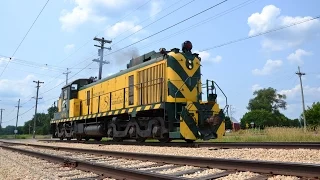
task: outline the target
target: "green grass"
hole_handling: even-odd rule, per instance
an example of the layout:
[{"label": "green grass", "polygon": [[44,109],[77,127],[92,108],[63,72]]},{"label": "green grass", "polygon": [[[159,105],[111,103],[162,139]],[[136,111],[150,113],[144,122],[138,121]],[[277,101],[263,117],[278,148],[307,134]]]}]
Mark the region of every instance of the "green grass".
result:
[{"label": "green grass", "polygon": [[270,127],[272,128],[267,128],[263,130],[255,129],[240,130],[236,132],[227,133],[224,137],[218,139],[212,140],[210,141],[215,142],[320,142],[320,132],[319,130],[315,131],[307,130],[306,134],[305,132],[304,134],[303,128],[296,128],[274,127]]},{"label": "green grass", "polygon": [[[16,135],[16,139],[32,139],[32,135],[30,134],[18,134],[20,135]],[[35,138],[38,139],[50,139],[51,137],[51,135],[36,135]],[[0,139],[13,139],[15,138],[14,135],[0,135]]]},{"label": "green grass", "polygon": [[[270,127],[272,128],[267,128],[263,130],[255,129],[240,130],[235,132],[226,133],[223,137],[216,139],[211,140],[205,142],[320,142],[320,130],[314,131],[308,130],[305,134],[302,128],[296,128],[274,127]],[[27,134],[25,135],[17,135],[16,139],[31,139],[32,135]],[[52,135],[36,135],[36,139],[50,139]],[[0,139],[14,139],[14,135],[0,135]],[[158,142],[158,140],[153,139],[149,139],[145,142]],[[186,142],[183,140],[174,140],[171,142]],[[102,141],[110,140],[110,138],[103,138]],[[198,140],[195,142],[203,142],[203,140]]]}]

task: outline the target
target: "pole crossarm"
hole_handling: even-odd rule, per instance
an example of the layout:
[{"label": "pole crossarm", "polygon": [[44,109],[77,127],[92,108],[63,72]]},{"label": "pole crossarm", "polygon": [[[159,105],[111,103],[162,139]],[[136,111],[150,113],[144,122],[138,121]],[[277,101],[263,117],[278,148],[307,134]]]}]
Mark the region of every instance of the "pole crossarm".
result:
[{"label": "pole crossarm", "polygon": [[104,52],[104,48],[105,49],[111,50],[111,47],[104,47],[105,43],[110,43],[113,41],[109,40],[105,40],[104,37],[100,38],[95,37],[93,40],[100,42],[101,45],[100,46],[98,45],[93,45],[100,48],[98,51],[98,55],[100,56],[100,60],[96,59],[91,60],[99,63],[99,79],[98,77],[99,81],[102,77],[102,66],[105,64],[109,64],[109,62],[103,60],[104,54],[103,56]]}]

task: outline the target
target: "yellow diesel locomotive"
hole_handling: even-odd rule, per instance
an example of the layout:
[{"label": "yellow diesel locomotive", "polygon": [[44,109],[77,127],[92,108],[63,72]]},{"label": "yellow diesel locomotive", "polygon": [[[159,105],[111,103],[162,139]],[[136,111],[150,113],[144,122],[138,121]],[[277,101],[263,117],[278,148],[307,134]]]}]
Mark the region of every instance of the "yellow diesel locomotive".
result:
[{"label": "yellow diesel locomotive", "polygon": [[[144,142],[147,138],[157,139],[161,142],[168,142],[174,139],[183,139],[188,142],[192,142],[198,139],[208,140],[222,137],[225,131],[225,124],[224,120],[228,107],[227,102],[225,108],[221,110],[217,102],[217,87],[222,91],[217,84],[213,81],[206,80],[202,85],[201,80],[201,59],[198,54],[191,52],[193,44],[189,41],[185,41],[182,45],[182,52],[178,48],[174,48],[167,52],[163,47],[157,52],[153,51],[136,58],[131,59],[126,69],[105,78],[99,80],[87,79],[78,79],[64,86],[58,102],[58,112],[54,114],[54,118],[50,121],[53,138],[85,140],[94,139],[99,141],[104,137],[109,137],[116,141],[121,141],[125,139],[134,139],[139,142]],[[206,101],[202,100],[203,89],[206,89]]]}]

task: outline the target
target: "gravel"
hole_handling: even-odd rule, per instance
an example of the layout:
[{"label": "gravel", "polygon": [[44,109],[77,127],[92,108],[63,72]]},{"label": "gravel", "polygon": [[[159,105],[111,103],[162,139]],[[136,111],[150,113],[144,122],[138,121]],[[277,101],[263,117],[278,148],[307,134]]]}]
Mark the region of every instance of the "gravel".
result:
[{"label": "gravel", "polygon": [[298,177],[290,176],[279,175],[275,176],[268,178],[268,180],[299,180],[299,178]]},{"label": "gravel", "polygon": [[236,159],[253,160],[276,161],[288,162],[320,164],[320,150],[308,149],[268,149],[258,148],[252,149],[248,148],[240,149],[225,149],[209,150],[213,148],[198,148],[176,147],[162,147],[142,146],[120,145],[102,145],[86,144],[64,143],[53,142],[53,143],[42,142],[32,141],[28,141],[37,144],[57,146],[78,148],[82,148],[102,150],[116,151],[125,152],[133,152],[147,154],[159,154],[166,155],[185,156],[206,157],[217,158]]},{"label": "gravel", "polygon": [[257,176],[259,176],[259,174],[250,172],[238,172],[230,174],[227,176],[216,179],[219,180],[232,180],[236,179],[239,180],[243,180],[251,178]]},{"label": "gravel", "polygon": [[34,180],[39,179],[43,180],[60,179],[64,180],[65,179],[78,178],[93,177],[97,177],[97,174],[89,173],[66,167],[62,167],[61,165],[57,164],[51,163],[47,161],[24,155],[14,152],[6,150],[0,148],[0,179],[15,179]]},{"label": "gravel", "polygon": [[198,171],[192,174],[186,174],[182,175],[182,177],[187,178],[198,178],[209,175],[214,174],[220,173],[224,172],[224,170],[216,169],[207,169],[203,171]]},{"label": "gravel", "polygon": [[[95,174],[60,166],[46,161],[4,150],[0,148],[0,179],[13,179],[23,177],[26,179],[69,179],[74,178],[95,177]],[[191,172],[179,176],[181,177],[190,178],[200,178],[212,174],[224,172],[224,170],[216,169],[200,169],[199,167],[189,166],[178,166],[171,164],[169,164],[154,166],[159,164],[152,162],[136,160],[122,159],[111,157],[102,156],[79,153],[74,153],[49,149],[43,149],[30,146],[14,146],[17,148],[21,148],[54,155],[62,155],[66,157],[91,161],[97,163],[101,163],[112,166],[127,168],[135,168],[141,170],[147,170],[154,173],[167,174],[175,173],[180,171],[195,170]],[[218,153],[229,151],[224,149],[212,151],[203,148],[199,149],[189,148],[179,148],[179,153],[168,151],[164,151],[164,149],[171,150],[175,150],[178,148],[166,147],[151,147],[147,146],[141,147],[135,146],[131,146],[134,150],[129,148],[128,146],[112,145],[102,146],[79,144],[72,144],[72,147],[83,148],[89,148],[112,150],[116,150],[112,148],[118,147],[117,151],[130,152],[136,152],[137,150],[142,153],[148,150],[156,154],[160,154],[180,155],[182,154],[187,156],[186,150],[192,151],[198,151],[198,154],[193,154],[195,157],[203,152],[208,152],[203,154],[207,155],[213,152]],[[218,180],[247,179],[252,177],[259,176],[259,174],[250,172],[237,172],[221,178]],[[268,180],[278,180],[282,179],[287,180],[295,180],[300,178],[289,176],[283,176],[279,175],[268,178]],[[63,146],[67,145],[63,143],[50,143],[50,145]],[[271,150],[267,154],[271,155],[276,150]],[[244,149],[245,154],[250,152],[249,149]],[[311,154],[303,157],[313,157]],[[306,149],[297,149],[298,152]],[[236,154],[238,151],[233,150]],[[261,149],[253,149],[257,151]],[[237,155],[233,154],[233,158]]]},{"label": "gravel", "polygon": [[[179,174],[192,171],[190,172],[192,173],[183,177],[195,178],[200,177],[205,175],[214,174],[218,172],[222,172],[224,170],[213,169],[209,169],[200,171],[201,167],[189,166],[190,165],[182,166],[172,164],[168,164],[162,165],[155,162],[147,162],[139,160],[126,159],[122,158],[117,158],[95,155],[88,154],[82,153],[69,153],[71,152],[49,149],[44,149],[30,146],[18,145],[14,147],[16,148],[23,149],[27,150],[40,152],[42,153],[60,156],[81,160],[92,161],[90,162],[105,164],[110,166],[126,168],[134,168],[143,171],[149,171],[154,173],[165,174],[173,174],[177,173]],[[80,171],[78,172],[72,172],[72,174],[77,175],[77,174],[81,175]],[[59,175],[63,175],[61,172]]]}]

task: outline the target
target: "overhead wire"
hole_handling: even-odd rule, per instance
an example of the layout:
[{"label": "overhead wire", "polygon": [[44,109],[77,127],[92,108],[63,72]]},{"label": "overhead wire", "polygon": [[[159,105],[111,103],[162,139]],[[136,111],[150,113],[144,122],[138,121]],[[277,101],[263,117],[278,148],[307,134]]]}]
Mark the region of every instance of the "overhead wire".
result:
[{"label": "overhead wire", "polygon": [[[138,10],[150,2],[152,0],[148,0],[148,1],[138,7],[122,18],[120,19],[115,23],[111,26],[107,28],[107,29],[113,26],[119,22],[127,17],[134,12]],[[78,48],[72,53],[61,61],[58,63],[60,63],[67,59],[77,52],[87,44],[91,41],[93,40],[91,39],[88,40],[88,41]],[[59,77],[63,75],[62,74],[60,75],[59,75],[54,78],[50,81],[50,83],[45,83],[47,84],[43,87],[46,87],[46,85],[51,83],[52,82]],[[90,58],[86,58],[86,59],[77,64],[76,66],[80,64]],[[81,70],[77,73],[77,74],[85,69],[86,68],[77,68]],[[47,91],[50,91],[58,86],[54,86],[56,87],[52,88],[49,90]],[[95,35],[96,36],[102,32],[101,30],[100,32]],[[62,84],[61,82],[59,85]],[[91,62],[90,66],[92,64]],[[104,29],[103,31],[105,31]],[[75,67],[74,65],[73,67]],[[86,67],[88,67],[87,65]],[[92,69],[91,67],[90,69]]]},{"label": "overhead wire", "polygon": [[293,23],[292,23],[288,25],[283,26],[269,30],[253,35],[246,37],[241,38],[234,40],[218,45],[201,50],[200,52],[211,50],[217,48],[231,44],[242,41],[246,40],[263,35],[278,31],[284,29],[297,25],[311,21],[315,20],[320,18],[320,16],[318,16],[308,19]]},{"label": "overhead wire", "polygon": [[[152,18],[151,17],[150,15],[149,17],[143,20],[142,21],[131,28],[127,29],[123,32],[122,32],[116,36],[111,39],[115,39],[120,36],[124,34],[129,31],[130,31],[138,26],[142,24],[148,20]],[[169,5],[158,12],[154,14],[154,16],[164,11],[164,10],[168,10],[168,8],[173,7],[180,2],[184,1],[182,0],[178,0],[178,1],[174,3]]]},{"label": "overhead wire", "polygon": [[[10,58],[10,60],[12,59],[18,50],[25,39],[29,33],[35,23],[43,11],[47,4],[48,4],[49,0],[47,0],[47,1],[36,18],[27,32],[20,43],[19,44],[17,48],[16,48],[14,52]],[[8,61],[5,67],[1,73],[0,76],[1,77],[7,67],[10,62],[11,61]]]},{"label": "overhead wire", "polygon": [[176,12],[186,6],[190,4],[196,0],[192,0],[188,2],[177,8],[163,16],[156,20],[143,27],[127,36],[120,40],[115,43],[114,43],[110,46],[112,47],[126,39],[130,37],[144,29],[159,21],[172,14]]},{"label": "overhead wire", "polygon": [[[148,0],[147,2],[141,5],[134,10],[132,11],[128,14],[122,18],[118,20],[118,21],[114,23],[110,26],[109,26],[103,30],[99,32],[94,36],[96,36],[115,25],[121,21],[126,18],[134,12],[138,10],[150,2],[152,0]],[[82,48],[87,45],[91,40],[92,42],[92,38],[90,39],[78,48],[72,53],[65,58],[59,62],[57,63],[59,64],[69,58],[77,52]]]},{"label": "overhead wire", "polygon": [[[150,0],[148,0],[148,1],[141,5],[139,7],[132,11],[124,17],[119,20],[111,26],[107,28],[107,29],[111,27],[117,23],[124,19],[134,12],[138,10],[150,2],[152,1]],[[67,59],[73,55],[78,51],[92,40],[93,39],[90,39],[84,44],[71,54],[65,58],[61,61],[59,63]],[[77,73],[70,77],[69,79],[73,77],[78,74],[92,64],[94,63],[92,61],[90,64],[83,68],[76,68],[81,70],[77,72]],[[62,82],[54,87],[48,90],[43,93],[41,94],[43,94],[50,91],[59,86],[63,84]],[[10,61],[9,60],[6,66],[2,72],[0,76],[1,78],[1,76],[7,67]],[[37,20],[44,8],[47,4],[49,0],[48,0],[44,7],[42,9],[37,18]],[[61,75],[57,76],[50,82],[51,82],[61,76]],[[29,102],[32,98],[31,99],[24,103],[22,104],[25,104]],[[94,36],[96,36],[102,32],[101,30],[99,33]],[[27,34],[28,34],[31,28],[30,28]],[[86,61],[88,58],[83,61],[82,62]],[[19,46],[23,43],[21,42]],[[74,68],[69,68],[72,69],[76,69]],[[15,53],[17,51],[16,49]],[[12,112],[14,110],[13,108]],[[34,20],[34,22],[33,25],[35,22]],[[78,62],[77,65],[79,64]],[[88,68],[91,69],[93,68]],[[105,31],[104,29],[103,31]],[[30,60],[29,62],[31,62]]]},{"label": "overhead wire", "polygon": [[248,0],[244,2],[237,5],[222,12],[210,17],[206,19],[196,23],[192,25],[180,30],[165,37],[148,44],[138,49],[144,49],[147,47],[151,47],[149,46],[155,43],[158,43],[170,38],[179,34],[179,35],[191,30],[194,28],[198,27],[213,20],[221,17],[232,12],[250,4],[258,0]]},{"label": "overhead wire", "polygon": [[146,37],[135,42],[124,47],[110,53],[104,56],[107,56],[123,50],[129,47],[145,40],[150,38],[167,30],[182,23],[199,15],[207,11],[224,3],[229,0],[223,0],[225,1],[221,1],[221,2],[214,5],[193,15],[187,18],[172,25],[157,32]]}]

